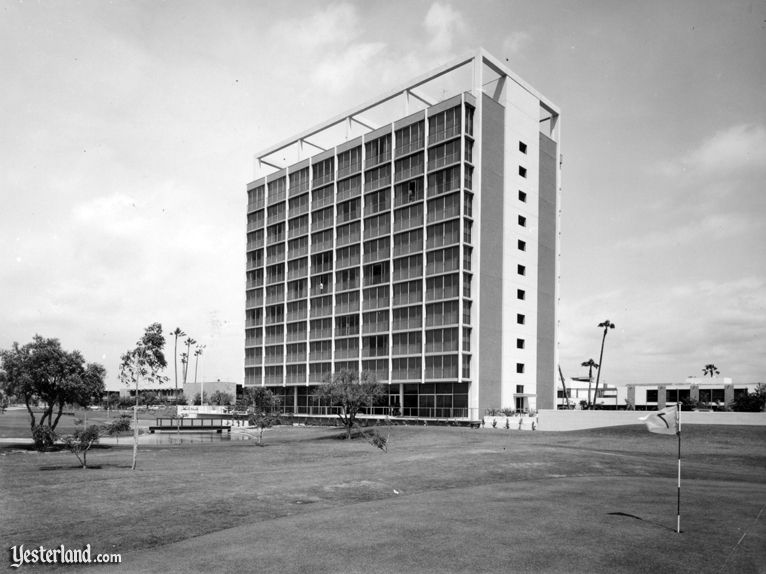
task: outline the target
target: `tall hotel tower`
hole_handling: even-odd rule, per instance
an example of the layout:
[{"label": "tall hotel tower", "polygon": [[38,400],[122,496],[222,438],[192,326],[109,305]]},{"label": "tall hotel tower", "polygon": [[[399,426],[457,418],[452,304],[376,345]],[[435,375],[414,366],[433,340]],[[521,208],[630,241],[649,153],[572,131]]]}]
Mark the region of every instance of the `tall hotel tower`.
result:
[{"label": "tall hotel tower", "polygon": [[256,179],[247,186],[245,386],[265,386],[283,397],[284,407],[297,413],[317,412],[315,389],[329,374],[345,369],[370,371],[389,389],[386,411],[407,417],[478,419],[488,408],[555,409],[559,267],[560,197],[559,108],[482,49],[418,78],[372,102],[358,106],[256,156]]}]

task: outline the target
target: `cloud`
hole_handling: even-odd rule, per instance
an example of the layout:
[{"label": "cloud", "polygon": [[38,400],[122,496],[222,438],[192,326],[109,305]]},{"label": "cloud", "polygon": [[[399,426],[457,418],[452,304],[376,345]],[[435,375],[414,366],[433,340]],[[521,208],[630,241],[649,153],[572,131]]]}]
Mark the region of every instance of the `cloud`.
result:
[{"label": "cloud", "polygon": [[427,13],[425,18],[424,25],[430,37],[428,48],[433,51],[438,52],[449,52],[452,48],[453,42],[465,33],[466,27],[463,17],[460,13],[449,5],[437,2],[432,4]]},{"label": "cloud", "polygon": [[662,164],[661,170],[665,175],[673,177],[684,176],[698,178],[720,177],[756,169],[761,170],[766,168],[766,130],[762,125],[740,124],[718,132],[701,142],[699,146],[673,161]]},{"label": "cloud", "polygon": [[508,58],[520,54],[532,40],[532,36],[528,32],[522,31],[515,31],[505,37],[502,43],[502,56]]},{"label": "cloud", "polygon": [[689,221],[671,228],[660,228],[641,235],[620,240],[615,245],[616,249],[626,249],[644,252],[661,248],[676,247],[703,242],[708,243],[727,239],[750,233],[763,226],[760,219],[753,218],[750,214],[736,213],[722,213],[707,215],[698,220]]},{"label": "cloud", "polygon": [[312,80],[316,83],[335,93],[341,92],[353,84],[358,82],[360,75],[364,75],[368,71],[371,60],[386,48],[386,44],[381,42],[371,43],[353,44],[341,51],[321,61],[315,68],[312,74]]},{"label": "cloud", "polygon": [[295,18],[279,21],[272,27],[271,32],[272,41],[281,44],[289,44],[306,51],[303,57],[312,57],[318,51],[330,47],[347,44],[357,37],[361,32],[360,20],[355,6],[347,3],[339,3],[325,6],[301,18]]}]

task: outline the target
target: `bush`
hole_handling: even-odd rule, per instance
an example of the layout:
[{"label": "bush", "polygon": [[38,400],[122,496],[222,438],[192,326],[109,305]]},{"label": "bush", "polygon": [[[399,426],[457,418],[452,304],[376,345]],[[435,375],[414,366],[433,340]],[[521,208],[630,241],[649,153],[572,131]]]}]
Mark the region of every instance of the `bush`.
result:
[{"label": "bush", "polygon": [[100,428],[96,425],[92,425],[86,428],[75,430],[73,434],[60,437],[65,447],[76,456],[81,464],[83,469],[87,468],[87,452],[94,444],[98,442],[100,434]]},{"label": "bush", "polygon": [[53,429],[47,425],[35,425],[32,430],[32,436],[37,450],[44,450],[52,447],[56,439],[56,435]]},{"label": "bush", "polygon": [[759,412],[763,411],[766,404],[766,385],[758,384],[754,392],[750,393],[744,393],[738,394],[730,404],[732,410],[739,412]]}]

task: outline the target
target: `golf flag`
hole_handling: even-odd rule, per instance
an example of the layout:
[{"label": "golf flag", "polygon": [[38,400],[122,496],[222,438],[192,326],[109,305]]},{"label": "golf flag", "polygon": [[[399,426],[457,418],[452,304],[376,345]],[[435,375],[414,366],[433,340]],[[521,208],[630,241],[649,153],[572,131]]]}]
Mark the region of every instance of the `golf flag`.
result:
[{"label": "golf flag", "polygon": [[677,406],[675,405],[659,411],[650,413],[646,416],[639,419],[645,422],[648,431],[659,434],[676,435],[680,430],[678,411]]}]

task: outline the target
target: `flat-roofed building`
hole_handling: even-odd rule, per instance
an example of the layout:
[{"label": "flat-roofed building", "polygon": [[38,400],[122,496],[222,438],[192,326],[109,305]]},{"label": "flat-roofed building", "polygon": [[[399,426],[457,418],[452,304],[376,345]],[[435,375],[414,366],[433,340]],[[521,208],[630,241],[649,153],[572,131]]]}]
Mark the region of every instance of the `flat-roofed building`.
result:
[{"label": "flat-roofed building", "polygon": [[428,73],[371,102],[359,106],[256,155],[256,179],[247,186],[245,386],[264,385],[281,395],[286,408],[309,414],[317,403],[313,390],[332,373],[344,369],[371,371],[390,390],[384,406],[402,416],[478,419],[487,408],[555,408],[560,211],[560,115],[557,107],[483,49]]}]

